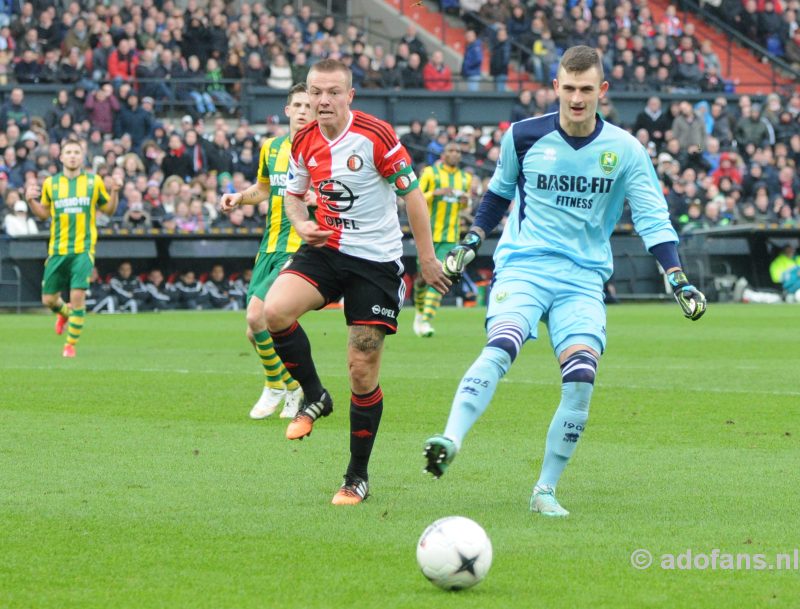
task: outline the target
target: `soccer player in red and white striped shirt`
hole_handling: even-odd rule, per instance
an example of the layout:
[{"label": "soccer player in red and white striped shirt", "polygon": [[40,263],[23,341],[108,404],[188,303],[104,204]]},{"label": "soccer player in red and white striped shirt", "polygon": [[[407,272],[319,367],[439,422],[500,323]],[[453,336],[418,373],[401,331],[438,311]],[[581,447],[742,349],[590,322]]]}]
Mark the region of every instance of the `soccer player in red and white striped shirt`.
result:
[{"label": "soccer player in red and white striped shirt", "polygon": [[[310,434],[316,419],[331,414],[334,403],[317,375],[308,338],[298,321],[303,314],[344,298],[344,314],[349,327],[348,364],[351,390],[350,411],[350,461],[342,485],[331,502],[338,505],[360,504],[368,494],[368,464],[383,409],[383,396],[378,380],[384,337],[397,331],[397,318],[404,299],[401,231],[397,214],[396,195],[404,198],[425,281],[444,294],[451,285],[434,253],[426,202],[413,172],[411,160],[391,126],[371,115],[349,109],[354,96],[351,70],[336,60],[323,60],[313,65],[306,80],[315,120],[296,133],[293,142],[284,207],[288,217],[304,243],[267,293],[264,309],[276,352],[304,391],[305,404],[286,430],[287,439],[300,439]],[[313,187],[318,203],[315,218],[310,218],[303,197]]]}]

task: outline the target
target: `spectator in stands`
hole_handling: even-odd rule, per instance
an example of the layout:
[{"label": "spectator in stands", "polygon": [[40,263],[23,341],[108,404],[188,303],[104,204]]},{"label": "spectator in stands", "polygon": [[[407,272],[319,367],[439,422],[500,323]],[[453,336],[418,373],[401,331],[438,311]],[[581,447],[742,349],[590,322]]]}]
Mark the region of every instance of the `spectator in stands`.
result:
[{"label": "spectator in stands", "polygon": [[660,150],[663,143],[666,131],[671,128],[671,117],[663,111],[661,99],[656,96],[650,96],[647,101],[645,107],[637,116],[633,128],[634,133],[641,129],[645,129],[649,135],[650,140],[654,142]]},{"label": "spectator in stands", "polygon": [[267,86],[274,89],[287,90],[292,86],[292,75],[291,68],[285,55],[280,53],[273,57],[269,67],[270,74],[267,80]]},{"label": "spectator in stands", "polygon": [[574,27],[572,21],[567,13],[564,4],[555,4],[552,10],[552,14],[548,20],[547,27],[551,34],[556,47],[562,50],[567,48]]},{"label": "spectator in stands", "polygon": [[187,69],[175,75],[176,80],[180,78],[176,86],[176,96],[179,101],[190,101],[194,104],[190,108],[190,112],[193,112],[195,117],[207,116],[216,112],[216,107],[211,96],[205,89],[205,85],[201,84],[204,80],[205,76],[201,69],[200,59],[193,54],[189,56],[187,63]]},{"label": "spectator in stands", "polygon": [[222,72],[216,59],[210,58],[206,62],[205,83],[205,90],[211,97],[215,105],[225,107],[229,114],[235,114],[238,105],[236,101],[226,89],[225,85],[222,82]]},{"label": "spectator in stands", "polygon": [[3,220],[3,227],[6,234],[12,237],[24,235],[34,235],[39,232],[35,220],[29,216],[27,204],[21,200],[17,200],[13,206],[13,213],[7,214]]},{"label": "spectator in stands", "polygon": [[188,179],[194,175],[192,160],[185,152],[184,144],[179,134],[173,132],[169,137],[169,144],[167,152],[162,164],[162,169],[165,179],[171,176],[176,175],[183,179]]},{"label": "spectator in stands", "polygon": [[630,92],[647,93],[651,92],[652,90],[649,78],[644,65],[636,65],[634,68],[632,77],[626,85],[625,90]]},{"label": "spectator in stands", "polygon": [[508,78],[508,72],[511,55],[511,43],[508,37],[507,31],[504,25],[498,25],[494,33],[494,39],[491,44],[490,55],[490,75],[494,80],[496,91],[501,92],[505,91]]},{"label": "spectator in stands", "polygon": [[[384,57],[383,64],[380,70],[382,87],[387,90],[396,90],[403,87],[403,82],[402,71],[397,67],[395,55],[388,54]],[[305,79],[299,80],[295,79],[295,82],[304,82]]]},{"label": "spectator in stands", "polygon": [[465,48],[461,70],[461,75],[466,83],[467,91],[478,91],[480,87],[481,73],[484,56],[482,41],[477,37],[477,33],[472,29],[467,29],[465,35]]},{"label": "spectator in stands", "polygon": [[113,86],[109,83],[104,83],[99,89],[88,94],[85,107],[88,112],[90,123],[104,134],[113,134],[114,118],[115,114],[120,111],[121,106],[113,91]]},{"label": "spectator in stands", "polygon": [[140,307],[140,311],[157,311],[170,310],[174,308],[173,299],[175,292],[169,289],[165,282],[162,271],[158,268],[154,268],[149,271],[147,278],[143,283],[142,287]]},{"label": "spectator in stands", "polygon": [[430,138],[422,131],[422,124],[419,120],[415,119],[410,124],[409,131],[399,138],[401,142],[409,153],[415,166],[420,165],[425,162],[426,152],[427,147],[430,142]]},{"label": "spectator in stands", "polygon": [[701,85],[704,79],[704,74],[697,62],[694,50],[684,50],[681,56],[681,60],[678,64],[676,70],[676,84],[686,91],[694,93],[700,91]]},{"label": "spectator in stands", "polygon": [[108,58],[108,76],[117,86],[123,82],[132,82],[136,75],[136,69],[139,62],[139,58],[130,40],[126,38],[121,38],[118,43],[115,50],[111,52]]},{"label": "spectator in stands", "polygon": [[783,55],[783,40],[787,40],[789,36],[787,25],[783,20],[780,14],[775,11],[775,3],[771,0],[765,0],[763,3],[763,9],[757,14],[757,24],[758,36],[757,41],[771,53],[779,57]]},{"label": "spectator in stands", "polygon": [[789,39],[785,42],[784,55],[786,60],[796,69],[800,69],[800,28],[796,28]]},{"label": "spectator in stands", "polygon": [[109,285],[116,300],[118,310],[137,313],[139,308],[139,300],[142,290],[142,286],[140,280],[133,273],[131,262],[125,261],[119,265],[117,273],[110,281]]},{"label": "spectator in stands", "polygon": [[766,120],[761,118],[761,108],[759,104],[753,104],[748,107],[749,113],[743,116],[737,121],[735,131],[735,138],[740,151],[749,144],[759,147],[771,144],[771,138],[774,142],[774,132],[771,133],[771,128]]},{"label": "spectator in stands", "polygon": [[453,87],[452,75],[450,67],[444,61],[444,56],[442,51],[436,49],[433,53],[429,62],[424,67],[422,72],[424,88],[430,91],[452,91]]},{"label": "spectator in stands", "polygon": [[206,169],[209,171],[214,171],[218,174],[223,172],[232,173],[233,169],[233,155],[230,149],[230,143],[228,139],[226,131],[222,129],[216,129],[213,137],[213,141],[206,145],[207,164]]},{"label": "spectator in stands", "polygon": [[401,38],[400,42],[406,44],[409,51],[409,55],[415,53],[419,55],[421,64],[424,65],[427,63],[428,55],[427,50],[423,42],[417,37],[417,27],[413,24],[409,24],[404,35]]},{"label": "spectator in stands", "polygon": [[118,116],[118,122],[117,137],[125,133],[129,134],[135,151],[139,151],[143,141],[151,137],[155,126],[156,120],[152,110],[154,100],[150,97],[144,97],[142,100],[142,106],[139,105],[139,97],[135,94],[131,94],[122,106]]},{"label": "spectator in stands", "polygon": [[17,83],[24,84],[35,84],[40,82],[43,69],[43,67],[38,58],[36,52],[30,49],[26,49],[22,54],[22,58],[14,65],[14,73]]},{"label": "spectator in stands", "polygon": [[143,202],[141,200],[141,194],[137,191],[132,191],[138,200],[129,200],[126,211],[122,219],[121,228],[130,229],[146,229],[152,227],[152,222],[149,213],[145,211]]},{"label": "spectator in stands", "polygon": [[519,93],[516,101],[512,107],[510,122],[517,122],[533,115],[533,99],[531,91],[528,89],[522,89]]},{"label": "spectator in stands", "polygon": [[511,7],[511,14],[505,23],[506,28],[510,39],[520,41],[526,37],[530,31],[531,27],[531,21],[526,13],[526,7],[522,4],[516,4]]},{"label": "spectator in stands", "polygon": [[184,270],[180,275],[178,280],[173,284],[174,294],[174,301],[177,309],[201,310],[204,306],[206,300],[203,294],[203,286],[196,278],[194,271],[190,270]]},{"label": "spectator in stands", "polygon": [[402,69],[402,80],[404,89],[420,89],[425,88],[425,83],[421,65],[421,57],[416,53],[412,53],[408,58],[408,63],[406,67]]},{"label": "spectator in stands", "polygon": [[598,111],[606,122],[616,125],[621,126],[621,120],[618,112],[614,106],[612,101],[607,95],[600,100],[598,107]]},{"label": "spectator in stands", "polygon": [[0,129],[5,130],[11,120],[14,122],[20,130],[25,130],[29,128],[31,123],[31,118],[30,113],[24,105],[24,93],[22,88],[16,87],[11,90],[8,100],[0,108]]},{"label": "spectator in stands", "polygon": [[681,150],[689,152],[692,151],[700,151],[705,148],[706,130],[705,125],[697,116],[691,103],[685,100],[679,103],[679,114],[674,120],[672,126],[673,137],[679,142]]}]

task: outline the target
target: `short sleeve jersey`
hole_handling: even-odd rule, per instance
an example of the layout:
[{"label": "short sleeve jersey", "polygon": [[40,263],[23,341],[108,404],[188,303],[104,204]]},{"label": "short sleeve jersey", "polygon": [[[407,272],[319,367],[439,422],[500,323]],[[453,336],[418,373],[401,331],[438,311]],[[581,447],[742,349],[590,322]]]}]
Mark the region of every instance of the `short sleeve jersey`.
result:
[{"label": "short sleeve jersey", "polygon": [[418,186],[418,181],[413,171],[411,159],[392,128],[386,123],[366,113],[353,111],[343,132],[334,140],[327,139],[315,120],[295,134],[292,146],[287,192],[302,197],[310,187],[315,189],[317,200],[316,220],[321,228],[334,231],[325,245],[346,254],[378,262],[385,262],[398,259],[402,256],[402,234],[397,213],[396,196],[405,195]]},{"label": "short sleeve jersey", "polygon": [[98,175],[82,171],[76,178],[68,178],[62,173],[58,173],[45,179],[41,196],[41,204],[49,209],[51,217],[50,235],[48,255],[64,255],[80,253],[94,254],[97,239],[96,216],[97,207],[105,205],[110,199],[102,180]]}]

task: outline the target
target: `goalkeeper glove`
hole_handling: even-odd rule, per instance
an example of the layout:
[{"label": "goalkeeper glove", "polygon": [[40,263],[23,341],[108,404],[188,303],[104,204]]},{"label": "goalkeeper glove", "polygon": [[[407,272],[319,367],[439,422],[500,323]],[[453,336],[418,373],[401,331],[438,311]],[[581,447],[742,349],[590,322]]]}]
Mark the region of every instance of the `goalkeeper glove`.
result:
[{"label": "goalkeeper glove", "polygon": [[668,274],[668,280],[673,289],[674,297],[681,308],[685,317],[694,321],[702,317],[706,310],[707,303],[706,298],[696,287],[689,283],[688,279],[683,271],[675,271]]},{"label": "goalkeeper glove", "polygon": [[481,238],[475,231],[468,231],[460,243],[446,254],[443,263],[443,267],[444,273],[450,278],[459,280],[467,265],[475,259],[478,250],[481,244]]}]

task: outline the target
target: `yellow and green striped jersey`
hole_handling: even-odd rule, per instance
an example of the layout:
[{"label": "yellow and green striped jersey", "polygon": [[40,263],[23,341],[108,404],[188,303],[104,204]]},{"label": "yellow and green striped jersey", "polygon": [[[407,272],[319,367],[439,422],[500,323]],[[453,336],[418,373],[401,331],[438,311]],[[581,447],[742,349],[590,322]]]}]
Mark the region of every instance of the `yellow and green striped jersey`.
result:
[{"label": "yellow and green striped jersey", "polygon": [[[420,187],[427,201],[431,220],[433,243],[448,242],[457,242],[460,237],[459,224],[459,214],[461,205],[459,201],[460,196],[469,195],[471,189],[472,175],[456,167],[447,166],[440,162],[424,169],[419,182]],[[437,196],[432,193],[439,188],[452,188],[453,194],[445,196]]]},{"label": "yellow and green striped jersey", "polygon": [[283,252],[296,252],[301,243],[301,239],[292,226],[284,211],[284,201],[291,148],[291,141],[288,136],[267,139],[262,146],[259,159],[258,178],[259,183],[269,184],[271,188],[264,235],[261,242],[259,251],[264,253]]},{"label": "yellow and green striped jersey", "polygon": [[101,177],[83,170],[77,177],[69,179],[62,172],[46,178],[42,189],[41,204],[49,208],[51,217],[50,237],[48,255],[64,255],[78,253],[88,253],[93,256],[97,239],[96,216],[97,207],[105,205],[110,199]]}]

